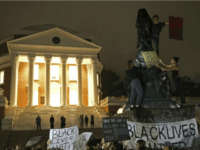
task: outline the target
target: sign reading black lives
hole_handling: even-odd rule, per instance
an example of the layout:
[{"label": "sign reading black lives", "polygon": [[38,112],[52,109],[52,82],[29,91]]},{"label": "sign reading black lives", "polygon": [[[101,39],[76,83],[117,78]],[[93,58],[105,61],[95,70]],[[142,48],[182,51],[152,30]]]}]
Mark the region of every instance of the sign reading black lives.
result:
[{"label": "sign reading black lives", "polygon": [[102,118],[103,127],[102,130],[103,128],[103,133],[105,141],[106,142],[112,142],[117,141],[130,140],[129,132],[127,126],[127,119],[125,118]]}]

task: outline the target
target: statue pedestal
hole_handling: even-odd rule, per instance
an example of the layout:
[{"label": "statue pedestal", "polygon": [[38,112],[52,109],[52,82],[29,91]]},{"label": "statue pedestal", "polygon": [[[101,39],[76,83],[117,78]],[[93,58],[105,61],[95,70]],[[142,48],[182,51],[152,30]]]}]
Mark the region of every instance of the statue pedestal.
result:
[{"label": "statue pedestal", "polygon": [[115,117],[126,117],[128,121],[136,122],[151,123],[164,123],[173,122],[182,121],[195,118],[196,112],[195,114],[195,110],[192,106],[188,106],[184,108],[146,108],[134,108],[133,110],[124,112],[125,113],[120,114],[116,114]]}]

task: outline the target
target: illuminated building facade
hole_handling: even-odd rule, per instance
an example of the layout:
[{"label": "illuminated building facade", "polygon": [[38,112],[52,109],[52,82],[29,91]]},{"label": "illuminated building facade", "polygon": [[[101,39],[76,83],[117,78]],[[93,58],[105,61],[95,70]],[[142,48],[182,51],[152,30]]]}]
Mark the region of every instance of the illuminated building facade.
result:
[{"label": "illuminated building facade", "polygon": [[99,105],[99,101],[101,98],[101,82],[100,77],[103,66],[100,60],[99,56],[101,49],[101,47],[91,42],[92,37],[88,35],[84,35],[70,29],[53,25],[42,25],[36,26],[27,27],[14,33],[14,35],[1,41],[0,46],[0,95],[4,96],[8,99],[10,107],[33,107],[31,106],[39,107],[50,106],[54,107],[69,106],[94,106]]}]

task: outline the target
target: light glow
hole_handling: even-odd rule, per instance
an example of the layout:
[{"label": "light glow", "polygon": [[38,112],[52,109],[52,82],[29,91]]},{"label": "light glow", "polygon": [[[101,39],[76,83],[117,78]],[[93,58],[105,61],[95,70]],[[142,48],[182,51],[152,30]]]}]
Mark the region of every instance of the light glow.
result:
[{"label": "light glow", "polygon": [[61,88],[60,84],[56,83],[57,82],[53,82],[51,83],[50,96],[50,103],[52,107],[60,107],[60,86]]},{"label": "light glow", "polygon": [[99,74],[97,72],[97,85],[99,88]]},{"label": "light glow", "polygon": [[40,65],[36,64],[34,66],[34,80],[39,80],[39,66]]},{"label": "light glow", "polygon": [[69,66],[69,81],[77,81],[77,66]]},{"label": "light glow", "polygon": [[71,84],[69,90],[69,94],[70,100],[69,98],[70,102],[70,105],[77,105],[78,103],[78,95],[77,88],[77,84]]},{"label": "light glow", "polygon": [[59,80],[59,65],[51,65],[51,80]]},{"label": "light glow", "polygon": [[2,71],[0,71],[0,84],[3,84],[4,82],[4,70]]}]

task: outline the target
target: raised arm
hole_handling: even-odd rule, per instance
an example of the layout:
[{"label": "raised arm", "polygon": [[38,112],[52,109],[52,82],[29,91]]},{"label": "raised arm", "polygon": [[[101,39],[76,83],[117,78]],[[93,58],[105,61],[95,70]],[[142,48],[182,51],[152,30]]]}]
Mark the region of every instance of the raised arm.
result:
[{"label": "raised arm", "polygon": [[168,71],[179,70],[179,69],[178,65],[177,67],[172,67],[168,69],[161,67],[157,64],[156,66],[161,69],[165,71]]},{"label": "raised arm", "polygon": [[169,68],[173,67],[171,66],[173,65],[167,65],[163,63],[161,59],[159,59],[159,62],[163,65]]}]

